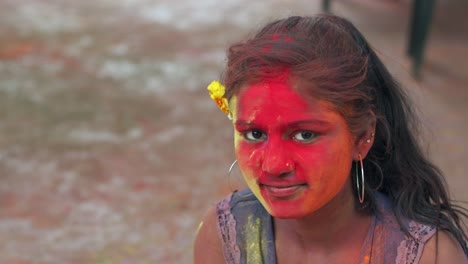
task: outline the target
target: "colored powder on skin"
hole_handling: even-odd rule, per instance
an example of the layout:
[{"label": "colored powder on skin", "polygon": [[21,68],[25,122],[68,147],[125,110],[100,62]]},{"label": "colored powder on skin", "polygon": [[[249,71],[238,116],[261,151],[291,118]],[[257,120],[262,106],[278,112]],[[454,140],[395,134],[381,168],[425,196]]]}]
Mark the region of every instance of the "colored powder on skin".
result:
[{"label": "colored powder on skin", "polygon": [[[340,192],[349,176],[352,160],[351,149],[352,151],[351,135],[343,118],[337,113],[331,110],[323,101],[311,99],[306,100],[297,93],[283,77],[279,81],[275,80],[258,84],[249,85],[233,98],[231,102],[235,129],[235,145],[239,166],[249,187],[269,212],[272,216],[283,218],[302,217],[315,211],[323,206]],[[300,186],[296,196],[286,199],[278,199],[271,197],[267,190],[259,184],[270,184],[276,182],[283,171],[290,171],[293,167],[293,174],[285,180],[283,176],[281,182],[289,181],[293,186]],[[317,139],[307,143],[300,142],[291,138],[299,131],[310,131],[317,135]],[[253,130],[258,131],[265,134],[265,138],[259,141],[250,141],[245,138],[245,133]],[[301,125],[294,125],[297,121]]]},{"label": "colored powder on skin", "polygon": [[247,263],[261,263],[261,246],[258,240],[258,234],[260,234],[260,230],[261,228],[260,223],[260,219],[256,217],[255,219],[253,215],[249,215],[247,223],[243,232],[244,237],[245,235],[246,241],[246,245],[248,245],[248,249],[246,250],[247,256],[246,255]]}]

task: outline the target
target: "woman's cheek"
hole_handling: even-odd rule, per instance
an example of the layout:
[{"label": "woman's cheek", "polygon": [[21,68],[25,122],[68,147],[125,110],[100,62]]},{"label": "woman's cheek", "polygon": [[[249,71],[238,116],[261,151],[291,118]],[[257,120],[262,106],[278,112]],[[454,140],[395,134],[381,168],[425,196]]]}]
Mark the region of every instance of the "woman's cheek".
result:
[{"label": "woman's cheek", "polygon": [[259,174],[258,169],[262,167],[260,166],[261,156],[262,155],[260,150],[256,148],[254,144],[249,143],[244,140],[235,141],[237,142],[235,148],[237,160],[238,160],[239,166],[245,177],[257,177],[258,172]]}]

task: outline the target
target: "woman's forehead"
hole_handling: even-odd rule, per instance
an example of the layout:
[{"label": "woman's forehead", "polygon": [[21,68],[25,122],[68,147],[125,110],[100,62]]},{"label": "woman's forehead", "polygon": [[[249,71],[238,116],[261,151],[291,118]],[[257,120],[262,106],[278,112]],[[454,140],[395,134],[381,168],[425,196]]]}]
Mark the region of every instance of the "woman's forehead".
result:
[{"label": "woman's forehead", "polygon": [[247,119],[252,119],[260,116],[264,117],[268,116],[272,118],[278,117],[305,118],[310,118],[313,116],[320,116],[331,111],[327,102],[315,98],[311,96],[305,96],[299,93],[297,89],[293,87],[293,83],[283,80],[271,80],[258,83],[245,85],[232,101],[233,110],[238,118]]}]

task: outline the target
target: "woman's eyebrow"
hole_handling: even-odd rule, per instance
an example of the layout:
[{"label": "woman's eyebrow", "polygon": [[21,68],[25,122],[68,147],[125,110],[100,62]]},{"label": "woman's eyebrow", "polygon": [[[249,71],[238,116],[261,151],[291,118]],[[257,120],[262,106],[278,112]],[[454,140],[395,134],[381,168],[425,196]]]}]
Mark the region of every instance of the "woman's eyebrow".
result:
[{"label": "woman's eyebrow", "polygon": [[302,120],[294,121],[287,124],[291,126],[309,125],[313,125],[322,126],[328,125],[332,122],[326,120],[318,119],[311,119],[307,120]]},{"label": "woman's eyebrow", "polygon": [[[331,122],[327,120],[317,119],[308,119],[304,120],[299,120],[287,123],[286,126],[294,126],[309,125],[322,126],[326,126],[330,124]],[[249,121],[243,120],[238,120],[235,122],[235,126],[238,127],[250,127],[255,126],[255,123]]]},{"label": "woman's eyebrow", "polygon": [[236,128],[237,126],[244,127],[248,127],[253,126],[253,123],[248,121],[242,120],[237,120],[235,123]]},{"label": "woman's eyebrow", "polygon": [[243,120],[238,120],[234,123],[234,127],[239,130],[246,130],[255,128],[256,129],[266,129],[266,126],[268,126],[268,124],[264,124],[251,121]]}]

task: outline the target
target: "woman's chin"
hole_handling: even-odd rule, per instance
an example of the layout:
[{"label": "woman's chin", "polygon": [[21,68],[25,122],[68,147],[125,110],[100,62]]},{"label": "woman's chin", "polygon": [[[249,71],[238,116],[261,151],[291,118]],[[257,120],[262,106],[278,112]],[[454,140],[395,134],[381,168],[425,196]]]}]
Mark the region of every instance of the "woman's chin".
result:
[{"label": "woman's chin", "polygon": [[265,204],[264,205],[264,206],[270,215],[276,218],[283,219],[295,219],[304,217],[307,215],[311,213],[312,212],[305,212],[302,208],[304,207],[299,204],[291,201],[276,201]]},{"label": "woman's chin", "polygon": [[298,213],[292,214],[287,214],[275,213],[270,215],[272,215],[272,217],[279,219],[298,219],[303,217],[306,215],[300,214],[296,214]]}]

